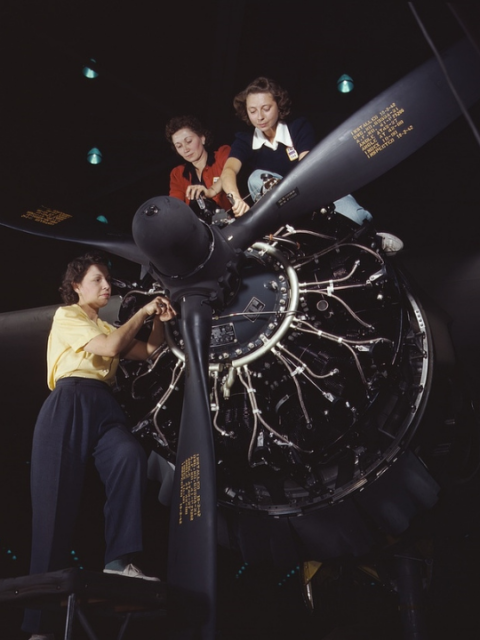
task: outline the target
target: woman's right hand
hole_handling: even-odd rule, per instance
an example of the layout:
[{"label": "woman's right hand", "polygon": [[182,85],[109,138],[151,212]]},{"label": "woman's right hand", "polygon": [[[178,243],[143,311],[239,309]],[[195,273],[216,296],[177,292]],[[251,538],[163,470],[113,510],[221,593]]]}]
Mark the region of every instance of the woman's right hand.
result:
[{"label": "woman's right hand", "polygon": [[190,200],[196,200],[202,196],[207,194],[207,188],[203,185],[189,185],[186,189],[185,196]]},{"label": "woman's right hand", "polygon": [[236,218],[245,214],[250,209],[249,205],[244,202],[239,193],[237,183],[237,175],[242,167],[242,163],[237,158],[229,157],[226,162],[221,175],[222,187],[232,205],[232,211]]}]

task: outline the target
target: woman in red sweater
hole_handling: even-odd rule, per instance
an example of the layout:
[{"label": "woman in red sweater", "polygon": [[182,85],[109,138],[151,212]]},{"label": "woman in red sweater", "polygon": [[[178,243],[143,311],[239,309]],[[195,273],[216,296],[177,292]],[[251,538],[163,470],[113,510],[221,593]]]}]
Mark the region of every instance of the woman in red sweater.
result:
[{"label": "woman in red sweater", "polygon": [[225,163],[229,155],[230,149],[229,145],[223,145],[215,151],[210,151],[211,134],[195,116],[179,116],[171,119],[166,125],[165,134],[173,148],[184,161],[184,163],[175,167],[170,173],[170,182],[169,195],[185,202],[189,205],[203,196],[213,200],[220,209],[229,210],[231,206],[222,188],[221,174]]}]

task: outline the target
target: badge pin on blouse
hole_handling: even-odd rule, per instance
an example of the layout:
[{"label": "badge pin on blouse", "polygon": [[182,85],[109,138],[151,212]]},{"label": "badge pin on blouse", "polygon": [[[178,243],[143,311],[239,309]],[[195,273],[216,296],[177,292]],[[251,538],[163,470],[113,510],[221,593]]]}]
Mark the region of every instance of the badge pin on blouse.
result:
[{"label": "badge pin on blouse", "polygon": [[290,161],[294,161],[298,159],[298,154],[295,148],[293,147],[287,147],[286,150],[288,156]]}]

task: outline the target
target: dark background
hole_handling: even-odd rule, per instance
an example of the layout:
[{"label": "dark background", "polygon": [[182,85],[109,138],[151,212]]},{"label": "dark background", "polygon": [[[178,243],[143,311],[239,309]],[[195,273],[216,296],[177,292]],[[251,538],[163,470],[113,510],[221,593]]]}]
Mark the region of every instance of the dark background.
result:
[{"label": "dark background", "polygon": [[[3,2],[0,12],[2,135],[2,188],[0,192],[0,220],[43,206],[60,209],[91,225],[100,213],[115,227],[128,232],[135,210],[148,198],[168,192],[168,174],[177,161],[163,135],[168,118],[190,112],[200,117],[214,133],[215,145],[229,144],[242,125],[233,114],[232,97],[258,75],[271,76],[290,91],[296,115],[306,115],[313,124],[319,140],[381,92],[433,55],[408,3],[336,3],[260,1],[137,2],[124,5],[112,0]],[[477,362],[480,351],[479,213],[480,147],[464,118],[460,118],[414,154],[354,195],[374,216],[378,228],[396,233],[406,244],[398,258],[419,288],[445,311],[469,395],[476,404],[480,379]],[[221,601],[226,637],[234,638],[233,619],[240,637],[324,637],[335,628],[344,629],[338,637],[401,637],[395,593],[354,578],[348,599],[336,586],[322,594],[323,601],[313,618],[305,615],[294,591],[278,590],[275,574],[258,572],[236,582],[237,558],[222,557],[224,587]],[[28,460],[33,422],[46,390],[43,380],[33,376],[34,364],[44,357],[42,342],[28,343],[29,329],[22,329],[17,343],[2,335],[0,478],[0,577],[28,572],[29,534]],[[478,473],[449,489],[436,509],[420,523],[428,540],[434,540],[432,585],[427,596],[431,638],[477,637],[479,628],[475,613],[479,564]],[[66,262],[85,248],[0,227],[1,314],[58,304],[57,286]],[[101,502],[94,479],[79,534],[81,560],[94,569],[101,565]],[[447,3],[439,3],[433,7],[415,7],[440,52],[464,36],[464,30]],[[158,510],[153,489],[149,501],[149,546],[152,562],[160,573],[164,570],[165,514]],[[455,6],[470,34],[479,41],[480,10],[468,3]],[[114,275],[136,278],[138,268],[114,257]],[[355,90],[346,96],[337,92],[336,81],[345,72],[355,80]],[[5,637],[0,612],[0,638],[15,638],[16,621],[5,616]],[[93,145],[101,149],[104,161],[96,167],[86,163],[87,152]],[[97,60],[98,78],[88,81],[80,71],[91,58]],[[470,110],[478,127],[480,113],[478,104]]]}]

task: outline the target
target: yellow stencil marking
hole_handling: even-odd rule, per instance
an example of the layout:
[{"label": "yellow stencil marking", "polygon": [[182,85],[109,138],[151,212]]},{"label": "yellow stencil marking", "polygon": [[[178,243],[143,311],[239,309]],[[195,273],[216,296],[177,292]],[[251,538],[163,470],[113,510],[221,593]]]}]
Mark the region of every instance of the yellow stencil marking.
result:
[{"label": "yellow stencil marking", "polygon": [[193,521],[195,517],[201,517],[200,484],[200,458],[199,454],[194,454],[185,460],[181,466],[180,489],[179,520],[179,524],[182,524],[184,518]]},{"label": "yellow stencil marking", "polygon": [[404,117],[405,110],[393,103],[352,131],[351,134],[354,139],[368,158],[373,157],[404,136],[413,130],[413,125],[406,124]]},{"label": "yellow stencil marking", "polygon": [[28,219],[50,226],[52,226],[64,221],[65,220],[72,217],[72,216],[61,211],[44,207],[42,207],[34,211],[28,211],[20,217]]}]

